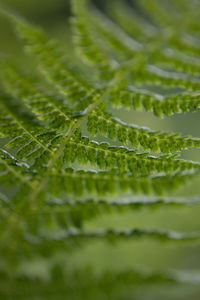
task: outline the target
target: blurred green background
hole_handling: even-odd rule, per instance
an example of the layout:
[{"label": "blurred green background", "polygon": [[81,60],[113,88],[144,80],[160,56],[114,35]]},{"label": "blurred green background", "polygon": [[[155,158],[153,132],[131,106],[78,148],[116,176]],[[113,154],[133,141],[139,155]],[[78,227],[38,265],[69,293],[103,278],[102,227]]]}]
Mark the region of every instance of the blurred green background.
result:
[{"label": "blurred green background", "polygon": [[[72,268],[88,265],[93,265],[96,272],[112,268],[118,270],[129,268],[140,269],[149,269],[160,270],[165,269],[192,270],[200,270],[200,246],[172,245],[146,241],[140,242],[124,242],[114,245],[100,243],[90,244],[79,251],[74,251],[70,258],[62,257],[56,259],[65,263],[68,268]],[[180,208],[174,209],[166,208],[155,210],[146,209],[136,212],[132,211],[127,215],[115,214],[99,218],[87,223],[85,228],[116,228],[123,229],[127,227],[160,228],[181,231],[196,231],[200,230],[200,206],[196,205],[195,207]],[[50,37],[57,38],[69,54],[73,49],[69,22],[70,10],[69,0],[1,0],[2,3],[7,5],[47,31]],[[155,117],[151,113],[137,112],[128,112],[120,109],[115,111],[116,115],[127,122],[149,127],[156,130],[161,129],[180,132],[183,134],[200,137],[199,122],[200,113],[197,113],[167,117],[161,120]],[[25,66],[29,64],[28,58],[24,56],[20,43],[18,42],[9,25],[4,19],[0,19],[0,52],[5,53],[11,56],[20,63]],[[200,289],[196,289],[192,292],[186,288],[176,297],[172,298],[170,290],[156,290],[153,297],[149,298],[148,294],[144,291],[140,291],[141,299],[189,299],[200,299]],[[193,182],[191,182],[188,186],[177,192],[178,195],[187,195],[191,194],[195,196],[199,194],[199,177]],[[200,162],[200,154],[198,150],[192,150],[183,152],[182,157],[195,160]],[[33,263],[27,272],[38,273],[40,269]],[[26,266],[22,266],[22,271],[27,270]],[[98,1],[102,5],[103,1]]]}]

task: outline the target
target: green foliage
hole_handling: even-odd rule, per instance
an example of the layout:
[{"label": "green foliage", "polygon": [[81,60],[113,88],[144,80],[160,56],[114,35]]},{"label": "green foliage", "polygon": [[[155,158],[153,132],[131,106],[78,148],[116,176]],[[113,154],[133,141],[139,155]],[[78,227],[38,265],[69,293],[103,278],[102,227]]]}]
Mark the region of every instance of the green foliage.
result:
[{"label": "green foliage", "polygon": [[[199,199],[181,199],[169,196],[171,192],[197,176],[200,170],[200,163],[178,158],[180,151],[191,148],[200,148],[200,139],[175,133],[152,130],[148,128],[126,123],[115,116],[114,109],[143,110],[154,113],[156,117],[191,112],[198,112],[200,105],[200,81],[198,77],[200,70],[198,14],[194,11],[200,5],[195,1],[183,1],[185,6],[181,5],[179,0],[171,4],[167,1],[137,1],[136,9],[124,1],[108,1],[107,7],[108,15],[101,12],[90,1],[72,0],[73,15],[72,24],[76,54],[73,63],[57,41],[49,40],[43,31],[30,24],[19,16],[2,7],[1,14],[9,20],[16,31],[17,36],[23,41],[26,51],[36,65],[33,74],[18,67],[17,63],[8,58],[1,58],[0,131],[1,138],[0,161],[0,180],[1,188],[0,201],[1,237],[0,252],[3,258],[2,269],[2,280],[6,281],[8,276],[11,283],[11,298],[17,282],[29,285],[34,296],[36,286],[40,297],[47,297],[46,284],[33,282],[28,278],[12,278],[13,268],[20,270],[20,265],[32,260],[36,261],[43,257],[52,262],[58,253],[69,252],[95,240],[106,240],[113,243],[122,240],[146,239],[169,242],[199,242],[200,236],[199,232],[183,233],[158,229],[147,229],[137,228],[122,230],[107,228],[101,231],[85,229],[85,222],[98,216],[116,211],[120,214],[147,207],[182,206],[199,203]],[[101,278],[97,276],[97,282],[102,288],[109,289],[110,285],[147,285],[161,282],[181,284],[181,279],[176,275],[159,274],[147,275],[131,271],[115,276],[110,273]],[[56,297],[75,288],[61,275],[61,282],[50,278],[60,291]],[[71,294],[70,299],[80,299],[81,292],[87,297],[87,289],[91,287],[89,276],[88,280],[80,284],[80,291]],[[0,283],[0,295],[5,299],[11,299],[5,285]],[[110,294],[115,299],[125,299],[120,293],[117,298],[113,288]],[[80,282],[79,273],[75,277],[74,282]],[[19,297],[26,297],[19,289]],[[95,292],[97,284],[95,280],[93,287]]]},{"label": "green foliage", "polygon": [[[129,296],[129,291],[131,290],[132,295],[137,296],[141,294],[141,287],[149,289],[158,282],[162,288],[167,288],[171,285],[177,289],[184,285],[189,285],[190,282],[181,278],[181,275],[177,275],[175,279],[173,273],[153,273],[145,272],[141,273],[137,271],[131,270],[123,271],[116,274],[114,271],[106,272],[102,275],[94,274],[91,270],[87,268],[81,271],[78,270],[64,275],[59,265],[55,265],[52,269],[50,281],[51,285],[36,279],[32,280],[26,278],[22,276],[16,279],[10,278],[4,274],[1,274],[1,295],[6,299],[13,296],[20,299],[27,299],[27,297],[31,297],[31,299],[43,299],[47,297],[50,299],[63,299],[70,290],[70,299],[76,299],[80,296],[89,299],[102,299],[107,296],[116,299],[121,299],[124,295]],[[9,290],[16,290],[14,294]],[[7,284],[8,280],[10,283],[9,288]],[[57,289],[55,292],[55,286],[56,285]],[[89,294],[88,291],[92,291]]]}]

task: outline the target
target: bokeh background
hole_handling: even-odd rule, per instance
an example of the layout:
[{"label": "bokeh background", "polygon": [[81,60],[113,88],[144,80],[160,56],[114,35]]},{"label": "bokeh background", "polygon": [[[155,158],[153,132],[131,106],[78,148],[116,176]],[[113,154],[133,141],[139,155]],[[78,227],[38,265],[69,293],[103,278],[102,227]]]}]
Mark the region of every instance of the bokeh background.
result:
[{"label": "bokeh background", "polygon": [[[79,251],[75,251],[69,258],[63,257],[57,259],[64,263],[70,269],[92,265],[96,272],[101,272],[108,269],[121,270],[129,268],[148,270],[161,270],[165,269],[190,271],[196,275],[200,274],[200,247],[196,245],[183,245],[163,244],[147,241],[139,242],[123,242],[115,245],[105,244],[101,242],[90,244]],[[145,209],[136,212],[132,211],[126,216],[119,214],[114,214],[96,219],[86,224],[86,228],[114,228],[124,229],[128,227],[159,228],[181,231],[200,231],[200,206],[195,204],[195,207],[179,208],[175,209],[165,208],[153,210]],[[17,11],[31,21],[45,29],[49,36],[59,40],[68,53],[73,53],[73,49],[69,18],[71,14],[69,0],[1,0],[2,3]],[[156,130],[159,129],[180,132],[185,135],[192,135],[200,138],[200,114],[198,113],[172,116],[161,119],[155,118],[152,113],[136,112],[129,112],[121,110],[116,110],[116,115],[127,122],[149,127]],[[0,52],[5,53],[11,56],[23,67],[27,67],[30,63],[28,57],[24,56],[20,43],[15,37],[9,24],[4,19],[0,19]],[[186,286],[180,288],[176,287],[172,289],[159,288],[153,287],[151,296],[150,291],[138,290],[133,291],[140,297],[133,299],[189,299],[200,299],[200,288],[197,287],[192,290]],[[197,178],[187,186],[178,191],[176,195],[181,195],[186,196],[190,195],[199,196],[199,178]],[[190,150],[185,152],[181,155],[184,158],[200,161],[200,150]],[[39,265],[30,265],[27,272],[38,274],[42,272],[45,276],[45,268],[41,268],[41,261]],[[104,4],[103,0],[95,0],[103,8]],[[23,266],[24,270],[27,266]],[[45,266],[45,262],[42,263]]]}]

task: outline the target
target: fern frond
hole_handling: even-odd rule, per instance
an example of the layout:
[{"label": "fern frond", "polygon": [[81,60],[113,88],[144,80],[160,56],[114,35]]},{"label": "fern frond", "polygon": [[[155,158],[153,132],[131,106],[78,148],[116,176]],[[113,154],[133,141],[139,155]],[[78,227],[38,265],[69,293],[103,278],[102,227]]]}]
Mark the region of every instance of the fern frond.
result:
[{"label": "fern frond", "polygon": [[89,83],[78,77],[70,68],[70,64],[67,59],[65,54],[59,47],[57,42],[53,40],[48,40],[44,32],[33,26],[32,26],[17,16],[12,15],[7,12],[3,11],[4,13],[8,14],[8,16],[11,20],[20,38],[22,38],[26,43],[28,52],[35,56],[37,60],[39,68],[48,80],[55,85],[55,86],[64,96],[68,96],[67,99],[73,101],[80,100],[80,98],[88,96],[88,90],[90,90]]},{"label": "fern frond", "polygon": [[[141,48],[140,43],[132,39],[119,27],[115,24],[99,11],[95,9],[92,5],[88,5],[88,1],[84,1],[80,6],[80,1],[73,1],[74,11],[76,17],[79,23],[83,19],[82,23],[75,27],[75,30],[79,32],[82,30],[81,35],[84,39],[84,34],[83,29],[85,25],[87,32],[90,32],[90,36],[94,36],[90,43],[90,47],[95,47],[95,45],[99,43],[101,45],[99,49],[101,54],[101,55],[109,57],[110,55],[110,64],[113,60],[113,66],[119,64],[119,57],[114,53],[117,52],[120,56],[122,60],[124,54],[127,59],[127,55],[132,58],[134,52],[138,52]],[[85,54],[85,50],[80,43],[78,46]],[[75,21],[74,23],[76,25],[78,24]],[[104,44],[101,42],[104,41]]]},{"label": "fern frond", "polygon": [[130,191],[137,193],[149,194],[153,192],[157,194],[161,194],[165,191],[173,190],[182,184],[196,174],[196,172],[187,171],[183,172],[176,172],[169,175],[164,174],[154,175],[148,177],[142,176],[134,177],[130,175],[125,175],[119,174],[117,170],[107,171],[101,171],[97,172],[91,171],[82,171],[84,170],[76,171],[70,167],[63,172],[51,174],[49,178],[48,184],[50,193],[55,197],[61,197],[62,193],[66,193],[66,195],[72,194],[78,197],[83,196],[85,192],[93,193],[101,196],[108,194],[114,194],[119,191],[125,192]]},{"label": "fern frond", "polygon": [[171,48],[167,48],[162,51],[164,52],[159,55],[155,55],[157,56],[152,57],[152,62],[153,60],[154,64],[160,66],[164,68],[172,69],[172,70],[184,73],[197,78],[200,72],[200,61],[198,57],[189,55],[183,53],[179,50]]},{"label": "fern frond", "polygon": [[166,70],[150,64],[149,63],[143,71],[142,69],[138,72],[132,72],[132,79],[141,86],[145,83],[146,84],[162,85],[166,87],[174,87],[181,88],[185,89],[189,91],[199,91],[200,87],[200,82],[198,77],[192,77],[189,75],[190,74],[171,71]]},{"label": "fern frond", "polygon": [[[186,64],[177,59],[168,59],[169,64],[178,66],[173,73],[164,69],[160,69],[157,67],[159,60],[163,62],[163,57],[167,59],[162,48],[161,51],[164,53],[158,55],[158,49],[149,52],[145,50],[141,57],[137,54],[137,60],[129,61],[133,56],[133,52],[130,57],[125,58],[126,61],[125,66],[111,53],[107,52],[103,43],[104,37],[103,31],[106,30],[112,32],[119,32],[119,30],[112,28],[113,24],[109,22],[106,17],[92,10],[91,16],[95,15],[95,20],[92,21],[86,10],[86,4],[82,3],[81,8],[76,2],[75,9],[76,19],[74,20],[76,32],[78,31],[78,40],[81,44],[77,46],[84,52],[90,48],[94,50],[100,40],[102,46],[100,50],[96,52],[100,58],[101,57],[100,61],[105,63],[108,57],[110,62],[106,63],[107,66],[103,65],[103,72],[100,67],[101,76],[106,78],[106,73],[113,67],[111,66],[109,70],[109,64],[112,65],[112,58],[115,62],[115,72],[119,72],[120,69],[127,69],[127,72],[131,72],[132,82],[140,84],[154,84],[158,85],[161,84],[167,87],[177,87],[186,89],[189,91],[199,90],[199,79],[193,75],[198,74],[198,66],[190,63]],[[175,103],[167,100],[160,105],[156,98],[156,95],[152,95],[152,99],[155,104],[155,107],[154,111],[156,115],[178,113],[176,112],[196,111],[199,107],[199,101],[194,98],[188,98],[184,103],[184,96],[180,96],[181,100],[175,97],[174,96]],[[117,93],[115,88],[114,92],[111,96],[117,103],[121,103],[125,102],[125,105],[130,106],[129,104],[132,100],[133,95],[129,90],[128,85],[130,86],[133,84],[131,83],[124,87],[125,91],[121,96],[122,88],[120,85],[120,92]],[[115,44],[115,50],[120,51],[127,56],[128,49],[125,50],[119,42]],[[83,43],[87,41],[86,36],[90,33],[90,38],[94,38],[93,43],[91,40],[88,47],[82,45],[80,39],[82,39]],[[95,58],[95,54],[92,55],[85,53],[85,55],[94,60],[95,67],[102,64]],[[177,71],[192,71],[193,79],[183,73],[178,73]],[[88,23],[87,27],[89,29],[83,32],[83,26]],[[109,40],[113,38],[112,36],[105,35]],[[101,25],[107,23],[106,29]],[[97,27],[96,37],[94,32],[96,27]],[[76,22],[80,22],[81,18],[83,19],[82,24]],[[147,63],[144,62],[147,57]],[[147,44],[145,48],[149,48]],[[155,64],[151,66],[152,62]],[[137,99],[136,103],[140,101]],[[92,27],[92,33],[90,31]],[[126,42],[124,46],[126,48]]]},{"label": "fern frond", "polygon": [[70,123],[72,117],[71,110],[65,103],[62,98],[56,97],[43,93],[35,87],[36,83],[31,81],[31,79],[23,76],[19,74],[15,68],[10,66],[6,64],[2,65],[1,73],[2,79],[2,83],[4,83],[6,91],[21,100],[23,100],[25,105],[34,112],[37,117],[41,120],[46,120],[53,129],[60,130],[65,130],[69,127]]},{"label": "fern frond", "polygon": [[166,156],[154,157],[156,156],[151,156],[147,153],[138,153],[125,147],[110,146],[108,143],[98,143],[94,141],[90,141],[87,137],[81,137],[80,139],[76,136],[70,140],[64,151],[64,158],[66,162],[70,163],[74,163],[75,160],[84,165],[91,162],[91,165],[96,166],[103,170],[107,169],[111,169],[117,168],[120,173],[125,173],[130,172],[135,176],[139,174],[147,175],[156,172],[172,172],[178,170],[198,169],[200,164],[196,163],[177,159],[174,160],[174,157]]},{"label": "fern frond", "polygon": [[0,131],[4,138],[12,138],[11,142],[9,143],[9,147],[20,147],[17,153],[17,158],[21,159],[26,157],[30,159],[36,157],[44,151],[50,151],[47,146],[49,139],[52,135],[52,132],[46,132],[42,126],[35,120],[33,116],[26,111],[22,106],[18,106],[15,99],[13,99],[3,94],[0,98],[1,103],[1,107],[4,117],[2,117],[1,122]]},{"label": "fern frond", "polygon": [[[124,2],[119,0],[120,1],[111,1],[109,10],[114,14],[114,18],[122,27],[127,32],[132,36],[136,36],[142,38],[142,40],[148,48],[150,43],[153,38],[158,40],[159,29],[154,26],[150,23],[146,24],[144,20],[136,14],[134,16],[134,10]],[[160,34],[159,36],[159,40],[161,51],[158,52],[157,49],[153,51],[151,59],[155,65],[158,63],[162,66],[171,67],[175,70],[182,72],[188,73],[194,76],[198,76],[200,70],[199,59],[190,56],[185,54],[182,50],[183,46],[180,50],[174,49],[172,44],[170,49],[168,44],[163,41],[163,46],[160,42]],[[168,20],[167,22],[171,24],[170,19],[176,19],[168,17],[174,12],[173,6],[170,9],[170,13],[166,13],[166,6],[163,11],[166,16]],[[134,23],[133,16],[138,21]],[[164,20],[162,17],[158,17],[163,21]],[[158,4],[161,6],[164,4]],[[147,8],[145,5],[145,9]],[[157,15],[157,13],[153,12]],[[154,3],[155,1],[151,2]],[[161,14],[158,15],[161,16]]]},{"label": "fern frond", "polygon": [[144,127],[140,127],[136,125],[129,125],[116,118],[112,118],[110,114],[103,112],[99,108],[96,113],[94,110],[88,117],[88,131],[94,136],[99,133],[106,137],[109,137],[110,139],[119,141],[123,144],[127,145],[130,144],[137,148],[140,146],[142,146],[144,150],[152,150],[153,152],[157,152],[170,153],[180,151],[191,147],[195,147],[199,148],[200,142],[199,138],[182,137],[178,134],[169,133],[165,132],[153,131],[149,129]]},{"label": "fern frond", "polygon": [[[159,284],[168,289],[172,286],[176,285],[176,290],[182,286],[191,284],[195,287],[199,284],[198,275],[189,272],[173,271],[166,272],[162,271],[139,271],[130,269],[116,272],[111,270],[98,274],[88,268],[83,268],[83,269],[65,273],[64,267],[59,264],[54,264],[50,270],[50,279],[46,282],[37,278],[32,279],[28,276],[19,276],[19,278],[9,278],[6,273],[2,273],[1,276],[0,295],[4,298],[11,297],[17,297],[21,299],[27,299],[31,293],[31,295],[36,298],[48,297],[48,299],[55,299],[55,293],[59,300],[69,293],[72,300],[82,297],[87,297],[88,300],[94,299],[97,294],[102,298],[106,294],[118,300],[122,299],[123,295],[127,295],[127,287],[131,292],[132,296],[137,296],[137,289],[145,291],[147,292],[144,294],[149,294],[149,289],[158,285]],[[191,282],[190,278],[192,274],[196,277],[196,282]],[[99,287],[102,287],[101,291],[99,293]],[[89,295],[87,290],[91,291]],[[9,280],[9,287],[7,283]]]},{"label": "fern frond", "polygon": [[30,179],[28,171],[30,167],[26,164],[18,161],[10,154],[6,151],[1,149],[0,152],[0,169],[1,171],[0,176],[0,180],[1,184],[4,184],[8,187],[12,187],[17,185],[20,183],[26,183],[27,185],[32,187],[32,183],[28,181]]},{"label": "fern frond", "polygon": [[94,220],[98,217],[103,216],[110,215],[114,213],[121,214],[125,214],[131,212],[134,214],[142,210],[151,210],[149,211],[161,210],[167,208],[188,209],[189,206],[199,206],[200,198],[187,199],[181,198],[162,198],[154,197],[149,199],[149,197],[138,197],[130,200],[129,199],[109,200],[86,200],[76,201],[68,200],[63,203],[59,203],[55,200],[46,203],[41,212],[33,211],[26,212],[26,223],[27,233],[36,236],[43,232],[49,232],[49,227],[59,230],[63,230],[84,229],[84,226],[87,221]]},{"label": "fern frond", "polygon": [[125,2],[121,0],[116,0],[118,1],[112,1],[107,4],[108,9],[107,9],[116,23],[120,25],[130,36],[137,37],[138,40],[143,43],[152,38],[155,36],[157,30],[155,26],[147,21],[147,20],[135,12],[133,8]]},{"label": "fern frond", "polygon": [[[130,199],[108,200],[93,200],[93,199],[77,201],[68,200],[63,203],[57,203],[56,201],[48,202],[40,213],[35,212],[31,212],[27,214],[28,219],[30,224],[34,219],[34,232],[37,231],[38,232],[45,223],[45,218],[52,219],[51,223],[55,223],[62,228],[66,230],[67,229],[69,230],[71,227],[82,228],[87,220],[95,219],[95,218],[100,216],[111,215],[112,213],[125,214],[129,212],[135,213],[142,210],[149,210],[153,211],[168,208],[188,209],[189,206],[198,206],[200,202],[200,198],[195,198],[187,199],[183,198],[149,197],[137,197]],[[29,226],[30,233],[33,233]]]},{"label": "fern frond", "polygon": [[156,117],[160,117],[181,113],[194,112],[199,110],[200,104],[200,97],[199,93],[181,93],[176,95],[170,96],[164,96],[159,94],[155,95],[152,93],[144,89],[140,89],[131,86],[127,88],[122,85],[122,89],[116,89],[111,91],[110,97],[110,101],[113,107],[122,107],[128,109],[141,110],[142,108],[147,111],[152,111]]},{"label": "fern frond", "polygon": [[155,0],[151,1],[151,3],[145,0],[141,0],[143,1],[137,1],[137,4],[141,6],[142,7],[142,11],[146,12],[149,16],[151,20],[152,21],[161,29],[169,28],[167,29],[170,30],[170,27],[175,26],[176,26],[177,19],[173,17],[173,11],[169,4],[167,6],[168,3]]},{"label": "fern frond", "polygon": [[[128,241],[142,239],[172,242],[200,242],[200,235],[199,231],[185,233],[156,229],[139,228],[119,230],[114,225],[111,231],[105,223],[104,230],[98,230],[95,222],[97,217],[102,217],[109,213],[125,213],[145,208],[187,208],[200,202],[199,197],[182,198],[170,196],[173,191],[200,175],[200,163],[178,158],[178,152],[191,148],[200,148],[200,139],[171,132],[155,131],[145,127],[126,123],[116,117],[113,107],[151,111],[158,117],[180,113],[198,112],[200,105],[200,81],[198,76],[200,71],[199,38],[200,27],[195,24],[198,15],[194,13],[194,20],[190,20],[194,9],[200,5],[183,0],[184,8],[188,8],[188,18],[182,16],[180,0],[176,0],[175,4],[169,1],[144,0],[131,3],[119,0],[111,1],[107,4],[107,15],[88,0],[72,0],[73,17],[72,22],[75,45],[74,57],[68,57],[62,47],[57,41],[49,40],[45,33],[19,16],[2,7],[0,11],[13,25],[19,38],[24,42],[25,48],[37,67],[32,75],[20,69],[7,59],[1,59],[0,130],[0,218],[2,222],[0,228],[1,243],[0,251],[5,259],[2,265],[11,275],[13,269],[9,266],[11,258],[18,264],[26,267],[29,259],[40,260],[45,258],[49,266],[67,251],[71,256],[74,249],[86,245],[91,241]],[[146,277],[133,273],[123,275],[129,284],[164,281],[181,282],[180,277],[152,275]],[[95,228],[87,229],[89,220]],[[121,284],[121,276],[114,279]],[[0,285],[0,295],[5,293]],[[157,197],[162,194],[170,197]]]},{"label": "fern frond", "polygon": [[87,16],[85,14],[85,1],[82,2],[81,7],[79,2],[73,1],[72,3],[73,7],[73,11],[75,16],[72,20],[73,27],[75,39],[76,49],[77,47],[78,52],[85,60],[93,65],[101,75],[102,78],[107,79],[105,78],[111,79],[115,71],[117,64],[112,57],[111,54],[105,52],[104,47],[101,42],[101,40],[98,41],[93,35],[93,31],[88,24]]},{"label": "fern frond", "polygon": [[[86,242],[89,240],[95,241],[96,240],[107,240],[113,242],[123,240],[151,239],[160,242],[171,242],[175,243],[179,242],[198,243],[200,242],[200,232],[194,233],[183,233],[171,231],[158,230],[132,229],[134,230],[121,231],[111,230],[92,232],[81,232],[75,233],[70,231],[63,234],[59,237],[58,234],[50,236],[43,236],[38,239],[39,248],[43,246],[42,245],[46,246],[46,242],[50,248],[53,245],[57,244],[57,247],[63,248],[67,248],[67,242],[70,242],[70,240],[79,240],[81,244],[81,242]],[[27,241],[31,243],[31,238],[30,240],[27,235]]]}]

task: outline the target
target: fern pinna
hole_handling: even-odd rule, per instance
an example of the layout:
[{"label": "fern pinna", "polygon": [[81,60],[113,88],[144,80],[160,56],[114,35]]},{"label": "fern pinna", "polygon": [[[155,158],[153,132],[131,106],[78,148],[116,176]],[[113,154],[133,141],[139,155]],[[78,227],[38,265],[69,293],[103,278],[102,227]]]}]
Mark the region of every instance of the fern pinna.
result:
[{"label": "fern pinna", "polygon": [[[171,132],[155,131],[148,128],[126,123],[115,116],[115,109],[144,110],[160,117],[181,113],[196,112],[200,106],[200,43],[199,36],[200,28],[198,20],[199,2],[182,0],[170,1],[149,0],[131,1],[117,0],[107,1],[107,15],[101,11],[88,0],[72,0],[72,28],[76,53],[68,56],[57,41],[48,39],[42,30],[32,25],[16,14],[1,6],[1,15],[10,21],[25,45],[25,50],[37,66],[32,73],[19,68],[15,62],[2,55],[1,60],[0,130],[1,138],[1,155],[0,168],[1,192],[0,197],[1,221],[0,230],[1,276],[0,293],[5,300],[9,295],[10,287],[21,298],[26,298],[30,288],[32,295],[37,292],[44,297],[55,299],[60,296],[51,295],[52,286],[42,281],[31,283],[27,272],[19,269],[30,261],[37,262],[43,257],[49,261],[48,269],[52,270],[49,280],[56,285],[62,300],[62,293],[70,292],[70,299],[78,299],[91,288],[92,282],[96,297],[99,285],[109,293],[116,299],[125,299],[118,287],[127,288],[137,284],[180,283],[185,281],[191,284],[195,282],[176,273],[144,273],[131,270],[116,274],[109,272],[93,280],[89,271],[81,271],[76,274],[67,274],[66,270],[55,264],[58,253],[68,253],[92,240],[105,240],[114,241],[138,239],[144,238],[168,241],[199,242],[200,232],[183,233],[157,229],[129,228],[125,230],[110,229],[98,230],[89,230],[84,227],[88,220],[113,211],[125,213],[146,207],[177,207],[200,203],[199,198],[187,199],[170,196],[170,192],[199,174],[200,163],[179,158],[179,153],[183,150],[191,148],[200,148],[200,139]],[[10,285],[9,290],[4,285],[9,279]],[[76,294],[73,290],[74,286],[80,288]],[[22,282],[29,289],[24,288],[20,289]],[[88,275],[88,280],[84,279],[84,274]]]}]

